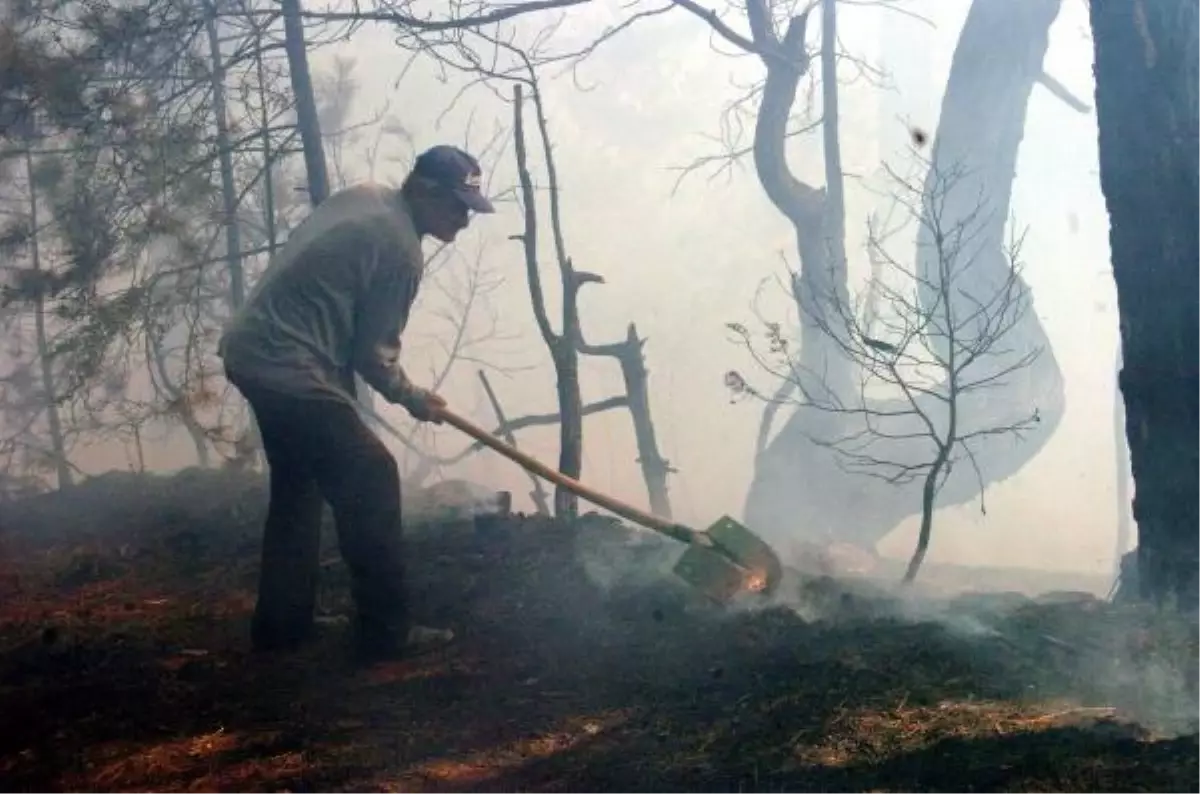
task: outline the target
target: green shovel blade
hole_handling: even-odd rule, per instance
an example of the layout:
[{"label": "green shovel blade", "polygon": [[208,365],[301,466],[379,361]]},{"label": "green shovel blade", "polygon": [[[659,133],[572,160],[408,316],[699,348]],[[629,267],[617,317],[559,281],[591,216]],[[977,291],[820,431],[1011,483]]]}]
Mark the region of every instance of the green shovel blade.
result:
[{"label": "green shovel blade", "polygon": [[726,603],[741,592],[770,593],[777,584],[781,576],[782,565],[774,550],[759,537],[728,516],[724,516],[709,527],[706,533],[714,543],[713,549],[693,543],[674,566],[674,573],[690,585],[719,603]]}]

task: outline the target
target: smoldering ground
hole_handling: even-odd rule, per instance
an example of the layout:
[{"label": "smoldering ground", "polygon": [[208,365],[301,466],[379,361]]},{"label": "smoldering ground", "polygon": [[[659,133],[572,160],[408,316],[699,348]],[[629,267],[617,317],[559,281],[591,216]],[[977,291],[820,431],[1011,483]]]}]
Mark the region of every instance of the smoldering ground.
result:
[{"label": "smoldering ground", "polygon": [[865,632],[903,625],[946,634],[1000,677],[1028,677],[1030,690],[1045,685],[1078,691],[1093,701],[1115,704],[1137,722],[1177,736],[1197,731],[1197,628],[1193,622],[1145,605],[1115,605],[1086,592],[1055,590],[1031,593],[1012,590],[972,590],[954,593],[924,582],[910,587],[900,583],[902,565],[865,559],[865,554],[841,547],[796,546],[786,558],[784,581],[771,597],[744,596],[723,608],[696,600],[670,574],[683,549],[647,533],[621,527],[614,521],[596,518],[608,532],[580,532],[576,552],[592,583],[616,601],[687,603],[710,620],[731,622],[768,611],[784,612],[805,626],[822,629],[838,627]]},{"label": "smoldering ground", "polygon": [[[422,524],[408,531],[409,579],[418,620],[457,629],[458,641],[447,651],[386,668],[362,671],[350,663],[340,631],[328,627],[299,655],[265,658],[248,654],[246,626],[257,570],[264,483],[256,476],[192,470],[173,477],[111,476],[91,481],[70,498],[6,506],[1,514],[5,571],[0,631],[5,699],[0,765],[14,785],[55,789],[206,788],[271,789],[540,790],[921,789],[1050,787],[1059,790],[1187,790],[1196,784],[1195,691],[1187,692],[1180,659],[1195,659],[1195,637],[1173,624],[1097,601],[986,595],[954,600],[898,595],[889,582],[791,574],[774,601],[720,608],[664,573],[680,550],[668,540],[594,515],[570,523],[531,517]],[[319,611],[333,617],[350,610],[348,579],[332,531],[326,533]]]}]

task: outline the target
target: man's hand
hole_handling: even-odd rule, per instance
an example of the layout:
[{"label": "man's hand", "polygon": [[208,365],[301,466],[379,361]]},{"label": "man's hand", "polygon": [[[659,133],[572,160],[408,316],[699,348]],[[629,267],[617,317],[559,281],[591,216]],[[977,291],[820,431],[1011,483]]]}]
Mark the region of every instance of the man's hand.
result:
[{"label": "man's hand", "polygon": [[441,412],[447,405],[446,400],[438,395],[428,390],[416,388],[410,397],[404,401],[403,405],[413,417],[419,421],[430,422],[437,424],[442,424]]}]

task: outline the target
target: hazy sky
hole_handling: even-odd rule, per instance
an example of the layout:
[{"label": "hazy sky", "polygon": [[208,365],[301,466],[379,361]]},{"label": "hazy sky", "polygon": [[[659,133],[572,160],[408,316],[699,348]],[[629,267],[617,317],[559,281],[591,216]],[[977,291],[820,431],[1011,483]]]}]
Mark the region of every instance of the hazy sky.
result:
[{"label": "hazy sky", "polygon": [[[561,186],[567,247],[578,267],[604,274],[607,284],[587,288],[582,304],[584,333],[594,343],[619,338],[631,320],[647,338],[653,412],[662,451],[680,471],[669,480],[676,517],[699,525],[740,510],[749,479],[760,408],[748,402],[731,404],[721,376],[748,363],[726,336],[726,321],[752,321],[751,303],[761,280],[796,262],[792,229],[767,201],[748,165],[714,181],[697,173],[672,196],[678,166],[715,152],[721,109],[762,72],[755,59],[714,55],[706,25],[681,11],[640,22],[594,54],[578,72],[583,91],[566,75],[546,82],[546,98]],[[1096,571],[1111,568],[1115,540],[1114,365],[1118,341],[1105,205],[1098,184],[1095,115],[1077,113],[1035,86],[1013,192],[1016,221],[1028,227],[1025,274],[1065,375],[1067,414],[1047,448],[1017,476],[988,490],[986,517],[973,505],[939,514],[930,560]],[[885,157],[897,164],[905,128],[890,120],[898,115],[933,131],[955,43],[969,4],[966,0],[926,0],[906,4],[933,20],[933,28],[872,5],[844,7],[840,35],[846,49],[891,72],[896,86],[885,91],[860,79],[843,88],[841,129],[844,165],[856,178],[848,181],[848,245],[852,269],[862,272],[865,218],[883,203],[859,183],[879,184],[879,163]],[[442,141],[482,143],[511,111],[481,88],[470,92],[436,124],[458,88],[427,67],[416,66],[397,84],[404,63],[385,28],[367,28],[337,52],[355,58],[361,91],[355,115],[366,119],[385,102],[422,148]],[[464,234],[458,246],[471,259],[481,248],[486,265],[507,279],[492,299],[505,329],[521,338],[495,345],[489,355],[499,365],[535,367],[491,379],[509,415],[554,410],[553,374],[529,309],[520,245],[507,239],[522,223],[511,202]],[[628,413],[618,412],[585,421],[585,481],[645,505]],[[1085,101],[1093,100],[1092,55],[1085,3],[1067,0],[1052,30],[1046,69]],[[454,473],[525,495],[529,479],[499,456],[484,452]],[[445,391],[453,406],[490,425],[494,423],[471,366],[463,365]],[[418,380],[438,354],[431,346],[415,344],[421,331],[434,327],[438,297],[430,294],[415,319],[405,361]],[[616,2],[572,12],[559,33],[582,43],[618,14]],[[601,359],[585,361],[584,401],[599,399],[621,389],[616,363]],[[820,140],[815,137],[793,141],[789,156],[798,175],[820,184]],[[522,433],[520,445],[550,462],[557,458],[557,428]],[[511,148],[489,161],[495,190],[514,184]],[[902,525],[880,547],[889,554],[908,554],[915,532],[915,519]],[[557,279],[546,226],[542,273],[556,305]],[[448,430],[438,432],[438,448],[452,452],[464,443]],[[326,48],[313,57],[313,68],[327,67],[335,51]],[[376,175],[397,181],[404,172],[393,164]],[[535,31],[551,18],[525,21]],[[730,16],[730,23],[744,32],[744,20]]]}]

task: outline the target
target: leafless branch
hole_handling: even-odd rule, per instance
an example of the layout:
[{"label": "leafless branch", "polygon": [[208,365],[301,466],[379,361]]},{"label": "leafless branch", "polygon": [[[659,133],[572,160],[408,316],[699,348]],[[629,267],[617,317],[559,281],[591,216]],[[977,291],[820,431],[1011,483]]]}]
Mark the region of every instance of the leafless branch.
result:
[{"label": "leafless branch", "polygon": [[[741,324],[730,324],[730,330],[758,368],[779,382],[770,392],[751,385],[736,371],[727,374],[727,384],[736,394],[753,397],[772,407],[790,401],[802,410],[839,416],[841,421],[822,432],[810,432],[808,441],[833,453],[838,465],[848,472],[879,478],[894,485],[922,484],[921,540],[906,577],[914,577],[927,547],[936,497],[957,463],[965,458],[975,473],[980,494],[985,486],[972,442],[1008,435],[1019,439],[1041,421],[1035,404],[1017,415],[998,420],[983,410],[975,392],[1003,388],[1009,378],[1031,366],[1042,351],[1012,337],[1029,305],[1026,287],[1020,276],[1020,235],[1015,233],[1003,252],[993,252],[984,231],[994,225],[981,196],[973,209],[964,210],[960,202],[971,196],[956,190],[966,174],[959,168],[938,169],[924,160],[932,190],[891,171],[898,206],[927,232],[933,247],[930,267],[909,267],[892,256],[883,241],[894,231],[868,223],[873,268],[865,293],[876,306],[864,312],[860,301],[832,291],[812,298],[812,320],[858,373],[857,398],[847,401],[811,388],[812,379],[797,372],[797,360],[778,323],[767,323],[764,346]],[[884,267],[906,283],[900,288],[883,279]],[[946,195],[953,193],[957,203],[951,212]]]}]

